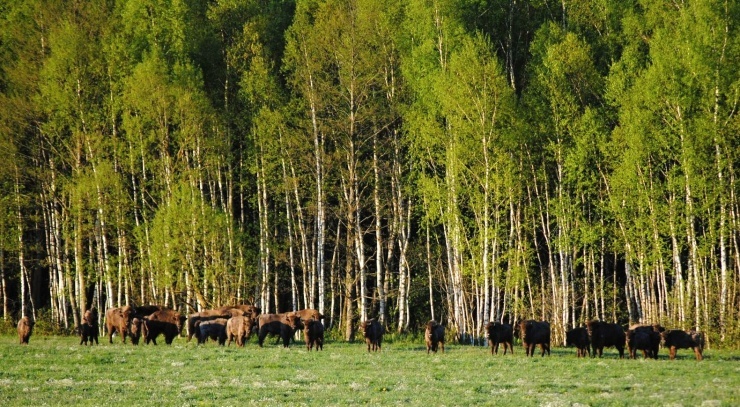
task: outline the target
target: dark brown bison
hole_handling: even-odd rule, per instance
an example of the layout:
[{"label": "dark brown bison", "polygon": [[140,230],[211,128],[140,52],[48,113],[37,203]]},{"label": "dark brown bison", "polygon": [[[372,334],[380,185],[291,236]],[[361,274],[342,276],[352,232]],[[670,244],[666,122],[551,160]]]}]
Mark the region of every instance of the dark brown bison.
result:
[{"label": "dark brown bison", "polygon": [[236,342],[237,346],[242,347],[252,334],[253,324],[251,316],[234,316],[227,320],[226,327],[226,333],[228,340],[229,346],[233,340]]},{"label": "dark brown bison", "polygon": [[636,327],[627,331],[626,338],[626,342],[630,359],[637,359],[637,351],[641,350],[645,359],[649,357],[654,357],[655,353],[653,347],[654,337],[655,333],[650,326],[643,326],[639,327]]},{"label": "dark brown bison", "polygon": [[19,344],[28,344],[31,335],[33,330],[34,325],[34,321],[26,316],[21,318],[18,322],[17,327],[17,331],[19,338]]},{"label": "dark brown bison", "polygon": [[264,342],[265,337],[269,334],[274,335],[278,335],[282,338],[284,347],[289,347],[290,341],[296,330],[303,327],[300,317],[294,313],[288,312],[289,313],[275,314],[263,314],[259,316],[258,323],[259,334],[258,338],[259,346],[262,347]]},{"label": "dark brown bison", "polygon": [[660,333],[662,341],[663,347],[668,348],[670,360],[674,360],[678,349],[693,349],[697,361],[701,361],[703,358],[703,350],[705,341],[703,333],[697,331],[667,330]]},{"label": "dark brown bison", "polygon": [[133,318],[131,322],[129,334],[130,334],[132,345],[138,345],[142,334],[142,319],[138,318]]},{"label": "dark brown bison", "polygon": [[636,350],[642,350],[644,358],[651,357],[658,360],[658,357],[661,338],[660,333],[665,330],[659,325],[636,325],[638,324],[630,326],[626,334],[626,342],[628,351],[631,358],[636,358]]},{"label": "dark brown bison", "polygon": [[142,333],[146,344],[149,344],[150,341],[157,346],[156,339],[160,334],[164,335],[166,344],[171,344],[174,338],[180,335],[182,329],[185,323],[186,317],[182,315],[178,312],[170,309],[165,309],[155,312],[150,315],[146,316],[142,319]]},{"label": "dark brown bison", "polygon": [[206,310],[199,312],[189,314],[187,318],[187,328],[188,332],[187,341],[189,342],[194,335],[195,337],[198,332],[195,325],[198,321],[206,321],[218,319],[227,319],[236,316],[241,316],[246,315],[244,311],[234,308],[225,308],[227,309]]},{"label": "dark brown bison", "polygon": [[441,344],[441,350],[444,354],[445,331],[444,326],[440,324],[434,320],[429,320],[426,326],[425,335],[425,340],[427,348],[427,354],[431,351],[436,353]]},{"label": "dark brown bison", "polygon": [[84,313],[82,322],[84,326],[85,322],[90,325],[91,329],[88,336],[91,346],[93,340],[97,344],[99,344],[98,338],[99,336],[99,329],[98,316],[97,309],[94,307]]},{"label": "dark brown bison", "polygon": [[487,330],[487,336],[491,350],[491,354],[498,353],[499,345],[503,343],[504,347],[504,356],[506,353],[508,348],[513,355],[513,329],[511,325],[494,322],[489,322],[486,328]]},{"label": "dark brown bison", "polygon": [[94,327],[88,321],[83,319],[81,325],[77,327],[78,333],[80,337],[80,345],[93,345],[94,339]]},{"label": "dark brown bison", "polygon": [[368,351],[380,351],[381,349],[383,336],[385,332],[384,328],[375,318],[365,321],[360,324],[360,330],[363,332]]},{"label": "dark brown bison", "polygon": [[117,332],[121,336],[123,343],[126,343],[126,338],[129,332],[131,320],[134,316],[134,309],[128,305],[123,307],[115,308],[109,308],[106,312],[105,318],[106,328],[109,340],[109,343],[113,344],[112,339],[113,334]]},{"label": "dark brown bison", "polygon": [[550,354],[550,323],[545,321],[540,322],[532,320],[524,320],[519,323],[519,334],[526,351],[526,356],[533,356],[535,347],[540,344],[541,352],[541,356],[544,356],[546,351],[549,356]]},{"label": "dark brown bison", "polygon": [[220,318],[216,319],[203,321],[197,321],[195,327],[197,332],[196,336],[199,344],[205,344],[208,338],[218,342],[219,345],[224,346],[227,338],[226,326],[228,320],[224,318]]},{"label": "dark brown bison", "polygon": [[590,355],[590,343],[587,328],[585,327],[579,327],[570,330],[566,332],[566,346],[575,346],[577,350],[577,357],[586,357],[587,354]]},{"label": "dark brown bison", "polygon": [[323,350],[324,334],[324,327],[321,321],[314,319],[310,319],[304,322],[303,321],[304,327],[303,331],[307,350],[311,351],[315,345],[317,350]]},{"label": "dark brown bison", "polygon": [[613,346],[618,350],[620,358],[624,358],[624,351],[626,339],[624,329],[618,324],[608,323],[594,320],[587,322],[586,326],[593,353],[591,356],[594,357],[598,354],[601,359],[604,347],[609,347]]}]

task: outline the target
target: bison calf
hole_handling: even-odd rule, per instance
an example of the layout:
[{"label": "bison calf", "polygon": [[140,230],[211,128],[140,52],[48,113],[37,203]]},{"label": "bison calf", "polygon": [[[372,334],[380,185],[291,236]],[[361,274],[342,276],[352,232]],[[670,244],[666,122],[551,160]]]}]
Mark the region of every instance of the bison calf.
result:
[{"label": "bison calf", "polygon": [[226,324],[226,333],[228,340],[228,345],[230,345],[232,341],[236,342],[237,346],[242,347],[252,334],[253,319],[249,316],[237,316],[229,319]]},{"label": "bison calf", "polygon": [[19,320],[17,327],[17,331],[19,338],[19,344],[28,344],[30,337],[32,334],[34,323],[29,317],[24,317]]},{"label": "bison calf", "polygon": [[541,356],[544,356],[546,351],[549,356],[550,354],[550,323],[545,321],[539,322],[532,320],[526,320],[519,323],[519,334],[526,351],[527,356],[533,356],[535,347],[540,344],[541,352]]},{"label": "bison calf", "polygon": [[360,324],[360,329],[363,333],[367,347],[368,352],[373,351],[380,351],[381,349],[384,332],[384,328],[375,318],[365,321]]},{"label": "bison calf", "polygon": [[587,354],[590,355],[590,343],[587,328],[583,327],[579,327],[573,329],[566,332],[566,346],[575,346],[577,350],[577,357],[586,357]]},{"label": "bison calf", "polygon": [[323,350],[324,332],[324,327],[321,321],[312,318],[304,322],[304,338],[306,345],[307,350],[311,351],[315,345],[317,350]]},{"label": "bison calf", "polygon": [[663,346],[669,349],[669,354],[670,360],[674,360],[678,349],[693,349],[697,361],[703,360],[704,337],[703,333],[698,331],[666,330],[660,334],[662,340]]},{"label": "bison calf", "polygon": [[425,340],[427,348],[427,354],[431,351],[436,353],[440,345],[442,353],[444,353],[444,345],[445,339],[444,337],[445,333],[444,326],[439,324],[435,320],[431,320],[426,324],[425,336]]},{"label": "bison calf", "polygon": [[487,326],[487,336],[491,350],[491,354],[498,353],[499,345],[503,343],[504,347],[504,356],[506,353],[508,348],[513,355],[513,329],[511,325],[499,323],[491,322]]}]

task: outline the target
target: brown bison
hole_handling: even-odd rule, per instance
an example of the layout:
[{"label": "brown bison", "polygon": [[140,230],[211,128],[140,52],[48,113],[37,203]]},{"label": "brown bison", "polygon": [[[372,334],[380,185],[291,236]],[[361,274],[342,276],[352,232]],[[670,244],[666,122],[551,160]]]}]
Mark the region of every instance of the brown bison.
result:
[{"label": "brown bison", "polygon": [[138,318],[133,318],[131,322],[129,334],[131,338],[132,345],[138,345],[142,334],[142,319]]},{"label": "brown bison", "polygon": [[17,331],[19,338],[19,344],[29,344],[29,340],[33,330],[34,325],[34,321],[26,316],[21,318],[18,322],[17,327]]},{"label": "brown bison", "polygon": [[228,319],[223,318],[219,318],[217,319],[202,321],[197,321],[195,327],[197,332],[196,336],[199,344],[205,344],[209,337],[220,345],[225,346],[227,336],[226,327]]},{"label": "brown bison", "polygon": [[577,357],[586,357],[587,354],[590,355],[590,343],[587,328],[585,327],[579,327],[570,330],[566,332],[566,346],[575,346],[577,351]]},{"label": "brown bison", "polygon": [[304,327],[303,331],[307,350],[311,351],[315,345],[317,350],[323,350],[324,332],[324,327],[321,321],[314,319],[310,319],[304,322],[303,321]]},{"label": "brown bison", "polygon": [[667,330],[660,333],[662,341],[663,347],[668,348],[670,360],[674,360],[678,349],[693,349],[697,361],[701,361],[703,358],[703,350],[705,341],[703,333],[697,331]]},{"label": "brown bison", "polygon": [[237,305],[232,305],[224,306],[217,309],[225,312],[231,309],[237,309],[244,312],[252,315],[257,316],[261,314],[261,308],[248,304],[241,304]]},{"label": "brown bison", "polygon": [[631,358],[636,358],[636,350],[642,350],[644,358],[651,357],[658,360],[658,357],[661,338],[660,333],[665,330],[659,325],[642,325],[637,324],[629,326],[626,336],[626,340],[627,348]]},{"label": "brown bison", "polygon": [[503,343],[504,347],[504,356],[506,353],[508,348],[513,355],[513,329],[511,325],[494,322],[489,322],[486,327],[487,331],[487,336],[491,350],[491,354],[498,353],[499,344]]},{"label": "brown bison", "polygon": [[165,309],[155,312],[150,315],[146,316],[142,319],[142,333],[146,344],[149,344],[150,341],[157,346],[156,339],[160,334],[164,335],[166,344],[171,344],[174,338],[179,336],[184,325],[186,318],[178,312],[170,309]]},{"label": "brown bison", "polygon": [[624,329],[618,324],[608,323],[594,320],[587,322],[586,326],[593,353],[591,356],[594,357],[598,354],[601,359],[604,347],[609,347],[613,346],[618,350],[620,358],[624,358],[624,351],[626,339]]},{"label": "brown bison", "polygon": [[440,345],[442,353],[444,353],[445,331],[444,326],[440,324],[434,320],[429,320],[426,326],[425,335],[425,339],[428,355],[431,350],[436,353]]},{"label": "brown bison", "polygon": [[304,323],[311,319],[319,321],[325,318],[323,314],[321,314],[318,310],[314,309],[305,309],[294,312]]},{"label": "brown bison", "polygon": [[541,351],[541,356],[544,356],[546,351],[549,356],[550,354],[550,324],[546,321],[539,322],[532,320],[524,320],[519,323],[519,334],[526,351],[526,356],[533,356],[536,345],[540,345]]},{"label": "brown bison", "polygon": [[110,308],[106,311],[105,318],[106,328],[108,335],[109,341],[112,345],[112,335],[117,332],[121,336],[123,343],[126,343],[126,338],[129,332],[131,320],[134,316],[134,309],[128,305],[123,307],[115,308]]},{"label": "brown bison", "polygon": [[368,352],[373,351],[380,351],[381,349],[383,336],[385,332],[384,327],[374,318],[369,320],[365,321],[360,324],[360,330],[363,331],[364,336],[367,346]]},{"label": "brown bison", "polygon": [[278,335],[282,338],[284,347],[289,347],[290,341],[296,330],[303,327],[300,317],[294,313],[288,312],[289,313],[273,314],[263,314],[259,316],[258,323],[259,334],[258,338],[259,346],[262,347],[264,342],[265,337],[269,334],[274,335]]},{"label": "brown bison", "polygon": [[229,346],[233,340],[238,345],[236,346],[243,347],[245,343],[250,337],[252,333],[253,321],[251,316],[235,316],[227,320],[226,327],[226,333]]}]

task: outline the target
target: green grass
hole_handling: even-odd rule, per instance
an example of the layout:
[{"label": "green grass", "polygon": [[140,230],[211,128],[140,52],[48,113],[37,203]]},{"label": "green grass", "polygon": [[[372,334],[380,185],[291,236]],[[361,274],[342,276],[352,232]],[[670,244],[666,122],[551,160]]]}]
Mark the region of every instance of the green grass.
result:
[{"label": "green grass", "polygon": [[618,360],[612,348],[603,359],[576,359],[572,349],[554,349],[551,357],[525,358],[522,347],[515,347],[515,356],[491,356],[487,348],[449,345],[445,354],[427,355],[422,343],[386,343],[380,354],[368,354],[361,343],[328,342],[323,352],[307,352],[300,341],[287,350],[270,342],[261,350],[252,339],[245,348],[217,347],[213,342],[199,347],[178,337],[172,346],[124,346],[119,342],[84,348],[75,337],[33,336],[29,346],[18,346],[15,337],[1,336],[0,341],[0,406],[85,405],[377,405],[467,406],[472,405],[633,405],[740,406],[740,352],[707,350],[705,360],[697,363],[690,351],[679,351],[679,359],[671,362],[664,353],[659,360]]}]

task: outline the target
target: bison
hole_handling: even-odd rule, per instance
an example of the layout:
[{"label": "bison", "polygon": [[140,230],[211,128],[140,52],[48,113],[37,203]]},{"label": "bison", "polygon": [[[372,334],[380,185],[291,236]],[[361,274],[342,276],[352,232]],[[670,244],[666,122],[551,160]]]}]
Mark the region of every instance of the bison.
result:
[{"label": "bison", "polygon": [[667,330],[660,333],[662,341],[663,347],[668,348],[670,360],[674,360],[678,349],[693,349],[697,361],[703,360],[704,336],[702,332],[695,331],[671,330]]},{"label": "bison", "polygon": [[243,347],[246,340],[248,340],[252,333],[253,321],[251,316],[236,316],[229,319],[226,324],[226,333],[229,346],[233,340],[238,345],[236,346]]},{"label": "bison", "polygon": [[360,328],[363,332],[368,351],[380,351],[381,349],[383,336],[385,332],[384,327],[374,318],[369,320],[365,321],[360,324]]},{"label": "bison", "polygon": [[487,326],[487,336],[491,349],[491,354],[498,353],[499,344],[503,343],[504,347],[504,356],[506,353],[508,348],[513,355],[513,329],[511,325],[494,322],[490,322]]},{"label": "bison", "polygon": [[262,347],[264,342],[265,337],[269,334],[274,335],[278,335],[282,338],[284,347],[289,347],[290,341],[296,330],[303,327],[299,316],[291,312],[278,314],[263,314],[259,316],[258,323],[259,334],[258,338],[259,346]]},{"label": "bison", "polygon": [[649,357],[655,357],[656,354],[654,348],[654,339],[655,333],[651,327],[643,326],[628,330],[626,336],[626,341],[630,359],[637,359],[637,350],[641,350],[645,359]]},{"label": "bison", "polygon": [[80,337],[80,345],[93,345],[94,338],[97,338],[97,336],[94,332],[94,328],[92,324],[87,321],[84,318],[80,326],[78,326],[78,333]]},{"label": "bison", "polygon": [[618,350],[620,358],[624,358],[625,339],[625,334],[624,330],[619,324],[609,323],[594,320],[587,322],[586,327],[593,352],[591,356],[595,358],[597,354],[601,359],[603,352],[603,348],[613,346]]},{"label": "bison", "polygon": [[532,320],[524,320],[519,323],[519,334],[526,351],[526,356],[533,356],[536,345],[540,345],[541,351],[541,356],[544,356],[546,351],[549,356],[550,354],[550,324],[546,321],[539,322]]},{"label": "bison", "polygon": [[440,324],[434,320],[429,320],[426,326],[425,335],[425,339],[428,355],[431,350],[436,353],[440,345],[442,353],[444,353],[445,331],[444,326]]},{"label": "bison", "polygon": [[307,350],[311,351],[315,345],[317,350],[323,350],[324,332],[324,327],[321,321],[312,318],[304,322],[304,337],[306,345]]},{"label": "bison", "polygon": [[87,336],[91,346],[93,341],[97,344],[99,344],[98,338],[99,336],[99,331],[98,316],[97,309],[94,307],[84,313],[82,321],[82,325],[89,325],[88,335]]},{"label": "bison", "polygon": [[217,341],[219,345],[223,346],[225,345],[227,336],[226,327],[228,319],[223,318],[216,319],[205,321],[197,321],[195,326],[197,335],[198,344],[205,344],[208,338]]},{"label": "bison", "polygon": [[627,331],[626,338],[627,347],[631,358],[636,358],[636,350],[642,350],[643,352],[644,358],[651,357],[657,360],[660,345],[661,337],[660,333],[665,330],[659,325],[631,325]]},{"label": "bison", "polygon": [[206,310],[189,314],[187,318],[187,324],[188,332],[187,341],[189,342],[193,336],[197,336],[197,330],[195,326],[198,321],[206,321],[218,319],[228,319],[237,316],[241,316],[245,315],[245,312],[239,309],[233,308],[224,308],[226,309]]},{"label": "bison", "polygon": [[577,351],[577,358],[584,357],[588,354],[590,355],[590,343],[587,328],[585,327],[579,327],[570,330],[566,332],[566,346],[575,346]]},{"label": "bison", "polygon": [[133,318],[131,322],[129,334],[130,334],[132,345],[138,345],[142,334],[142,319],[137,318]]},{"label": "bison", "polygon": [[134,309],[128,305],[123,307],[115,308],[111,308],[106,311],[105,319],[107,334],[108,332],[109,343],[113,344],[112,339],[113,334],[117,332],[122,338],[123,343],[126,343],[126,337],[129,331],[132,318],[134,317]]},{"label": "bison", "polygon": [[243,313],[250,314],[255,317],[261,315],[261,308],[257,307],[253,305],[245,304],[238,305],[224,306],[217,309],[223,311],[227,311],[231,309],[237,309],[243,312]]},{"label": "bison", "polygon": [[17,331],[19,338],[19,344],[29,344],[29,340],[33,330],[34,325],[34,321],[28,317],[24,315],[18,322],[17,327]]},{"label": "bison", "polygon": [[157,346],[156,339],[160,334],[164,334],[166,344],[171,344],[174,338],[179,336],[184,325],[186,318],[178,312],[170,309],[165,309],[155,312],[143,318],[142,323],[142,333],[147,345],[150,341]]}]

